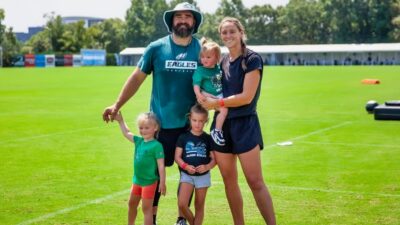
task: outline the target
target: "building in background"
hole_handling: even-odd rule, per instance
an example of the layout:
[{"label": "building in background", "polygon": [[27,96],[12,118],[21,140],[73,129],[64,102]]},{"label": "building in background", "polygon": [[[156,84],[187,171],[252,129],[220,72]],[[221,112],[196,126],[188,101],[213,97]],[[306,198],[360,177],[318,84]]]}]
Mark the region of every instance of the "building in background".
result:
[{"label": "building in background", "polygon": [[36,27],[28,27],[28,33],[22,32],[17,32],[15,33],[17,40],[21,42],[25,42],[29,40],[32,36],[44,30],[44,28],[43,26],[40,26]]},{"label": "building in background", "polygon": [[68,17],[62,17],[62,22],[65,24],[75,23],[80,21],[84,21],[85,27],[86,28],[90,27],[96,24],[104,21],[106,19],[102,18],[89,17],[75,16],[72,16]]}]

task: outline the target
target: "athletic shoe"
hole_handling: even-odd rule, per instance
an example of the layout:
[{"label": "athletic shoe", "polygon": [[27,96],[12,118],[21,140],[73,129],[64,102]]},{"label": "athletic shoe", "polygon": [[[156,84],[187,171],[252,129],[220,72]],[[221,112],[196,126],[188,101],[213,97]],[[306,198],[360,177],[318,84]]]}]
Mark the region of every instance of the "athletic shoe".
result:
[{"label": "athletic shoe", "polygon": [[211,136],[216,144],[221,145],[219,146],[224,146],[225,144],[225,140],[223,136],[223,132],[219,130],[215,129],[214,128],[211,132]]},{"label": "athletic shoe", "polygon": [[182,219],[180,219],[174,224],[177,225],[187,225],[186,221],[183,217]]}]

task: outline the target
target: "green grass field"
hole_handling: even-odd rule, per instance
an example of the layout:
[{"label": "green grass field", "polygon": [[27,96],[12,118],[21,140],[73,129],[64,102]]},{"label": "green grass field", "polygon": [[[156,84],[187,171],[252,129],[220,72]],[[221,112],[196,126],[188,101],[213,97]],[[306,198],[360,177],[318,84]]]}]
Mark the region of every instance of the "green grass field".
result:
[{"label": "green grass field", "polygon": [[[284,225],[367,224],[400,224],[400,121],[376,121],[365,110],[365,103],[372,99],[382,102],[400,98],[400,67],[377,66],[373,67],[265,67],[259,110],[265,145],[262,155],[264,177],[273,197],[278,224]],[[41,224],[74,225],[91,224],[125,224],[129,188],[131,184],[132,164],[132,145],[123,138],[116,124],[105,124],[100,117],[103,109],[115,100],[123,84],[133,68],[123,67],[87,67],[83,68],[21,69],[0,69],[0,225]],[[208,191],[204,224],[217,225],[232,224],[221,178],[217,168],[212,171],[213,186]],[[178,181],[177,167],[167,169],[167,195],[161,199],[158,220],[159,225],[173,225],[177,214],[176,203],[176,189]],[[151,83],[151,77],[123,109],[125,117],[134,132],[136,115],[147,110]],[[255,225],[264,224],[242,174],[240,180],[244,201],[246,223]],[[360,83],[363,78],[376,78],[381,80],[381,85],[364,85]],[[293,146],[277,146],[276,142],[292,140]],[[140,212],[137,225],[142,223],[142,216]]]}]

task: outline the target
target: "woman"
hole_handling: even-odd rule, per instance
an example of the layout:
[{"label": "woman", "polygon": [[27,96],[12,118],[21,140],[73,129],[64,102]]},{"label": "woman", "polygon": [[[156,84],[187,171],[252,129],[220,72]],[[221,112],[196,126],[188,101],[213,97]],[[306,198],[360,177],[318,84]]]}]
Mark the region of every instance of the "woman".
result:
[{"label": "woman", "polygon": [[[200,102],[207,109],[222,107],[229,107],[229,111],[227,119],[224,124],[223,131],[226,141],[225,146],[213,145],[215,154],[216,161],[220,170],[225,186],[225,190],[235,225],[239,225],[244,224],[243,205],[243,201],[238,182],[238,174],[236,161],[239,160],[248,184],[252,192],[258,208],[267,224],[272,225],[276,224],[275,216],[273,206],[272,199],[264,182],[262,171],[260,156],[260,151],[263,147],[263,143],[260,126],[256,110],[256,107],[260,92],[260,87],[263,69],[262,59],[260,55],[248,49],[245,44],[246,37],[244,28],[238,19],[229,17],[223,19],[219,26],[219,30],[220,36],[224,44],[228,49],[230,53],[223,57],[221,64],[222,72],[223,94],[224,98],[220,99],[216,99],[208,98]],[[216,125],[214,120],[213,127]]]}]

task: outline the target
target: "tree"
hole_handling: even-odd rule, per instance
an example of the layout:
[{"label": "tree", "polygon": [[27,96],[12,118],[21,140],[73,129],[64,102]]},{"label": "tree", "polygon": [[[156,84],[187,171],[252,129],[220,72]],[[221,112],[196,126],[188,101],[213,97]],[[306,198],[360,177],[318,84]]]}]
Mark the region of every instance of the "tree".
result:
[{"label": "tree", "polygon": [[371,36],[369,42],[388,42],[390,39],[390,31],[394,29],[394,25],[392,21],[395,17],[399,15],[396,11],[395,3],[399,4],[399,1],[395,0],[384,0],[376,1],[370,0],[370,20],[369,24],[371,28],[370,32]]},{"label": "tree", "polygon": [[124,46],[124,36],[125,25],[123,21],[119,19],[107,19],[102,22],[95,25],[87,29],[87,36],[91,39],[89,47],[94,48],[100,48],[105,49],[109,53],[117,53],[121,51]]},{"label": "tree", "polygon": [[50,52],[52,51],[52,47],[50,41],[46,32],[39,32],[31,37],[25,44],[25,49],[29,49],[28,48],[35,53],[41,53]]},{"label": "tree", "polygon": [[2,45],[3,41],[3,37],[5,32],[6,26],[2,24],[3,21],[5,17],[5,14],[3,9],[0,9],[0,46]]},{"label": "tree", "polygon": [[11,27],[7,29],[3,35],[3,39],[1,44],[3,49],[3,66],[13,66],[15,62],[16,57],[15,56],[19,53],[20,49],[20,45],[17,40],[14,33],[12,28]]},{"label": "tree", "polygon": [[242,24],[246,27],[246,24],[248,16],[248,11],[243,4],[241,0],[221,0],[220,5],[215,14],[216,14],[219,23],[222,19],[223,18],[227,16],[232,17],[234,17],[240,20]]},{"label": "tree", "polygon": [[54,12],[50,13],[43,16],[49,19],[46,25],[46,30],[52,46],[53,51],[58,52],[62,51],[63,44],[61,41],[65,30],[65,26],[62,22],[62,20],[61,16],[55,16]]},{"label": "tree", "polygon": [[205,13],[203,14],[204,20],[202,26],[200,26],[198,34],[198,36],[202,37],[206,37],[206,38],[214,41],[219,43],[220,41],[218,30],[219,21],[220,21],[216,15],[214,14]]},{"label": "tree", "polygon": [[280,29],[278,25],[278,15],[279,17],[278,11],[273,9],[271,5],[253,6],[249,11],[249,16],[247,22],[246,32],[248,36],[248,43],[256,45],[267,44],[278,44],[280,39]]},{"label": "tree", "polygon": [[65,26],[65,31],[59,41],[62,43],[61,50],[64,52],[76,53],[80,51],[80,49],[85,48],[89,45],[89,40],[88,35],[87,35],[84,21],[77,21],[79,22],[69,24]]},{"label": "tree", "polygon": [[126,42],[128,46],[133,47],[141,47],[145,46],[149,44],[155,29],[154,25],[150,22],[155,18],[153,17],[154,13],[149,6],[148,1],[144,0],[131,0],[131,7],[128,9],[126,17],[127,28],[126,31]]},{"label": "tree", "polygon": [[389,34],[391,41],[398,42],[400,42],[400,1],[396,1],[392,6],[392,11],[394,15],[398,15],[394,17],[391,22],[393,24],[393,28],[390,32]]},{"label": "tree", "polygon": [[[197,36],[202,36],[217,42],[221,44],[221,43],[218,31],[218,27],[223,18],[227,16],[234,17],[238,18],[243,23],[247,22],[241,18],[246,18],[239,15],[242,13],[247,13],[247,11],[240,0],[222,0],[219,4],[218,8],[214,14],[208,13],[203,13],[203,25],[199,28],[199,32]],[[193,0],[194,4],[197,3]]]},{"label": "tree", "polygon": [[5,17],[5,13],[3,9],[0,9],[0,47],[2,47],[3,55],[3,61],[2,65],[5,66],[10,66],[14,65],[16,57],[15,57],[18,53],[20,49],[20,44],[17,40],[14,33],[12,28],[11,27],[7,29],[5,25],[2,23]]},{"label": "tree", "polygon": [[329,42],[329,21],[327,21],[323,12],[323,5],[319,1],[315,0],[292,0],[282,11],[282,13],[279,19],[279,26],[282,32],[281,36],[283,39],[284,43],[297,44],[316,44],[325,43]]},{"label": "tree", "polygon": [[165,0],[149,0],[149,3],[150,7],[153,11],[153,17],[154,21],[149,21],[149,22],[153,23],[148,25],[154,25],[154,32],[152,35],[152,39],[155,40],[164,36],[167,34],[167,30],[163,19],[164,12],[169,9],[168,5],[166,4]]}]

